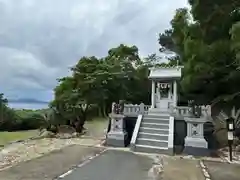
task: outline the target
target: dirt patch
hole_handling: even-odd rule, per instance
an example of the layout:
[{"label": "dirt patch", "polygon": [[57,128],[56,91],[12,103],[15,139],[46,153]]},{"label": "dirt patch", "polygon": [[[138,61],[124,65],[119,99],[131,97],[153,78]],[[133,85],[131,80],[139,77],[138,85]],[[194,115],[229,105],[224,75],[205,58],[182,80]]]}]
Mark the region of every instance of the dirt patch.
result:
[{"label": "dirt patch", "polygon": [[60,150],[54,151],[44,156],[37,158],[33,160],[20,163],[6,170],[0,172],[0,180],[51,180],[55,178],[75,166],[92,156],[102,151],[104,149],[102,148],[86,147],[77,145],[74,145],[67,147]]},{"label": "dirt patch", "polygon": [[226,179],[233,180],[239,180],[240,176],[240,165],[234,164],[225,163],[209,161],[204,161],[204,165],[205,164],[207,168],[209,173],[212,180],[228,180]]}]

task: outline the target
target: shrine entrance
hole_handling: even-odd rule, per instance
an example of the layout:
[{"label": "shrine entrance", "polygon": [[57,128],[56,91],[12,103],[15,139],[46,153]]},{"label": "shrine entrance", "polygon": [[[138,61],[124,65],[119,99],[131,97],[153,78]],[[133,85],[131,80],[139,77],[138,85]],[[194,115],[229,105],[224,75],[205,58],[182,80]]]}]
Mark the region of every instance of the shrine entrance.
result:
[{"label": "shrine entrance", "polygon": [[160,109],[164,111],[166,111],[172,107],[176,107],[178,98],[177,91],[177,82],[181,77],[181,68],[183,67],[177,66],[175,67],[164,67],[152,68],[150,72],[149,79],[153,80],[152,81],[152,92],[151,99],[152,105],[151,103],[151,108],[155,108]]},{"label": "shrine entrance", "polygon": [[173,86],[172,88],[173,83],[163,82],[160,83],[157,83],[156,94],[156,108],[163,109],[169,109],[171,105],[172,106],[174,101],[173,96]]}]

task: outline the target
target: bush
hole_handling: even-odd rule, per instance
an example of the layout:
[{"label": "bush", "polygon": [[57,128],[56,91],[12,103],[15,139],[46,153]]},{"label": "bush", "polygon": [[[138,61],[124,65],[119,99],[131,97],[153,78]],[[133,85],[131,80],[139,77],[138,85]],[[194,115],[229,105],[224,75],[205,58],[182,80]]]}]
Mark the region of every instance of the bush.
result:
[{"label": "bush", "polygon": [[36,111],[26,110],[15,110],[14,112],[14,116],[11,117],[13,118],[4,119],[4,120],[0,125],[0,131],[10,131],[25,130],[29,130],[36,129],[40,128],[43,123],[43,118],[40,112]]}]

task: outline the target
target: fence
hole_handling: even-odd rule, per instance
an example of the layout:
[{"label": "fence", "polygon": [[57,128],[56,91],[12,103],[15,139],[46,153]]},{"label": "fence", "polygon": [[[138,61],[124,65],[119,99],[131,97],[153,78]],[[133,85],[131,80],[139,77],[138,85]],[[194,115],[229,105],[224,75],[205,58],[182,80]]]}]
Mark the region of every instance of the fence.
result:
[{"label": "fence", "polygon": [[[172,113],[178,116],[184,117],[188,117],[192,116],[191,112],[191,108],[186,106],[176,106],[178,107],[173,107]],[[201,117],[207,118],[207,120],[211,120],[211,108],[208,104],[207,106],[201,106]]]},{"label": "fence", "polygon": [[[123,110],[124,115],[132,117],[136,117],[140,114],[145,114],[149,110],[151,106],[150,105],[146,105],[143,103],[139,104],[124,104],[124,112]],[[191,112],[191,108],[186,106],[178,106],[176,107],[172,107],[168,110],[170,110],[170,112],[179,117],[179,116],[184,117],[188,117],[192,116]],[[201,112],[201,117],[207,118],[209,121],[211,117],[211,108],[208,104],[207,106],[201,106],[202,114]]]}]

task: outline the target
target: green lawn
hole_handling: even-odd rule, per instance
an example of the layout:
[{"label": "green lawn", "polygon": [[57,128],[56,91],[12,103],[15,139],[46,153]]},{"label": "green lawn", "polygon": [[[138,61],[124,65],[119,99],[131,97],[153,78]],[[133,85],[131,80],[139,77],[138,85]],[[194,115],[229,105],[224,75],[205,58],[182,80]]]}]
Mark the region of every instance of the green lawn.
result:
[{"label": "green lawn", "polygon": [[0,146],[2,146],[10,142],[14,141],[27,139],[31,137],[36,136],[38,134],[38,130],[31,130],[29,131],[24,131],[8,132],[0,132]]},{"label": "green lawn", "polygon": [[[7,132],[0,132],[0,147],[10,142],[20,140],[24,140],[37,135],[39,134],[39,131],[37,130],[28,130],[30,131],[25,131]],[[89,132],[92,136],[98,136],[102,135],[105,128],[107,128],[108,123],[107,118],[95,118],[91,121],[87,121],[85,125]]]},{"label": "green lawn", "polygon": [[105,130],[108,126],[108,119],[106,118],[95,118],[91,121],[87,121],[84,126],[85,127],[88,129],[88,133],[86,133],[92,136],[99,137],[97,136],[102,136],[103,132],[104,134],[104,128]]}]

